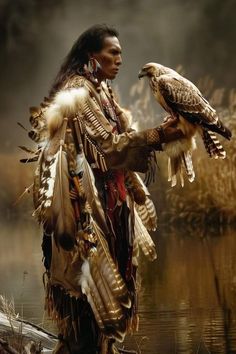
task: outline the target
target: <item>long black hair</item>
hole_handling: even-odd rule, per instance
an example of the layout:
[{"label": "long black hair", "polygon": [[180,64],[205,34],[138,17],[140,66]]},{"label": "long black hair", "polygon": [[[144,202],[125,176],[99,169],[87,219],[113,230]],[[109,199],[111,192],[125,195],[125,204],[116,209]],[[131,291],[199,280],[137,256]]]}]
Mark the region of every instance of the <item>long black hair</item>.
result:
[{"label": "long black hair", "polygon": [[119,33],[116,29],[109,27],[104,24],[102,25],[95,25],[91,27],[81,34],[72,47],[70,51],[64,61],[52,85],[49,95],[52,96],[60,89],[65,81],[76,73],[80,73],[83,69],[84,64],[88,63],[90,53],[98,53],[103,47],[103,42],[105,37],[118,37]]}]

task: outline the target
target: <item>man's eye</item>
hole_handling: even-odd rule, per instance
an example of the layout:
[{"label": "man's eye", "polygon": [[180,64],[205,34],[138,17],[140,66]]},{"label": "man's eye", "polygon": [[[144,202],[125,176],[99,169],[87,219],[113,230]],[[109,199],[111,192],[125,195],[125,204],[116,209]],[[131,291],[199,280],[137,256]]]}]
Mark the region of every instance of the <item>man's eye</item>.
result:
[{"label": "man's eye", "polygon": [[120,52],[116,50],[113,50],[112,49],[111,54],[115,55],[119,55],[120,53]]}]

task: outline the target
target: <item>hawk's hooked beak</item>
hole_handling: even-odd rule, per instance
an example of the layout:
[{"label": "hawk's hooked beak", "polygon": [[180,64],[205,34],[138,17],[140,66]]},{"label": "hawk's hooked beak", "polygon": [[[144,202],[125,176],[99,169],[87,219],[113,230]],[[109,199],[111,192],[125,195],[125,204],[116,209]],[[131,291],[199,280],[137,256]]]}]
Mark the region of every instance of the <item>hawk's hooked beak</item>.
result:
[{"label": "hawk's hooked beak", "polygon": [[147,73],[145,71],[141,70],[138,75],[139,80],[140,79],[145,76],[147,76]]}]

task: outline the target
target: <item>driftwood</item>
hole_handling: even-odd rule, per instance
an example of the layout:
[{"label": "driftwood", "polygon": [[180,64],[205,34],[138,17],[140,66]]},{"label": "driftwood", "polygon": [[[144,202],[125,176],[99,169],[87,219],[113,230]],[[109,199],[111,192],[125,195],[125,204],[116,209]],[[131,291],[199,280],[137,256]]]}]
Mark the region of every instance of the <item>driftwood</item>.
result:
[{"label": "driftwood", "polygon": [[0,353],[18,354],[19,352],[13,348],[12,343],[12,339],[16,339],[19,343],[19,337],[21,341],[24,349],[25,346],[25,354],[29,349],[29,354],[31,349],[31,348],[35,347],[34,353],[52,353],[52,349],[55,347],[57,340],[57,336],[36,325],[24,320],[6,315],[5,313],[0,312]]},{"label": "driftwood", "polygon": [[[36,325],[31,323],[28,321],[6,315],[6,314],[0,311],[0,354],[19,354],[22,352],[22,348],[24,348],[23,353],[47,354],[51,354],[53,349],[56,345],[57,341],[57,336]],[[22,344],[21,349],[19,351],[12,346],[12,339],[15,339],[16,342],[19,342],[19,337]],[[130,350],[126,350],[122,348],[117,348],[120,354],[137,354],[137,352]]]}]

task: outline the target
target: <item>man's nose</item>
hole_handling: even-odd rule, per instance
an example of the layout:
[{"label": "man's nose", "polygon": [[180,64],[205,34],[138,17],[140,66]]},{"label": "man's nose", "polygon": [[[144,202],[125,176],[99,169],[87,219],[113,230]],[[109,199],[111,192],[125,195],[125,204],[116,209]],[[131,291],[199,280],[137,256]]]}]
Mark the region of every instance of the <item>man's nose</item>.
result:
[{"label": "man's nose", "polygon": [[121,65],[122,63],[122,59],[121,55],[118,55],[116,59],[116,65]]}]

